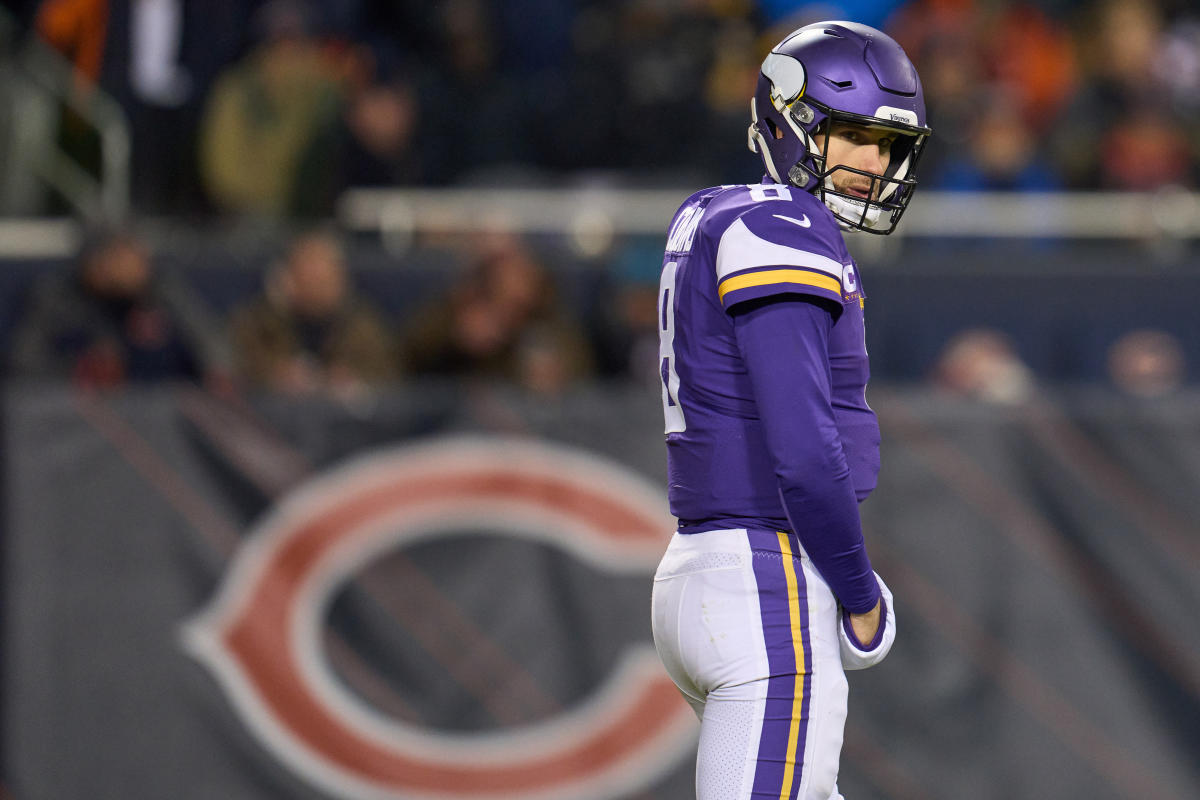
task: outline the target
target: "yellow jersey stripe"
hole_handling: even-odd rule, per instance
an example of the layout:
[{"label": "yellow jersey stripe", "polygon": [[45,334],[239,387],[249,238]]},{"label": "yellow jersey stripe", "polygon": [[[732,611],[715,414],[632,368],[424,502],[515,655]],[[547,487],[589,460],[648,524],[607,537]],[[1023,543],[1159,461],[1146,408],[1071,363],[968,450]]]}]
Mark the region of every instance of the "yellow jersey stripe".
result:
[{"label": "yellow jersey stripe", "polygon": [[797,744],[800,732],[799,727],[802,721],[804,693],[804,677],[806,673],[806,655],[804,650],[803,627],[799,608],[798,585],[793,554],[786,533],[777,532],[783,558],[784,571],[788,590],[788,604],[790,617],[792,640],[795,653],[796,673],[793,705],[790,724],[784,774],[780,800],[788,800],[795,777]]},{"label": "yellow jersey stripe", "polygon": [[720,282],[718,289],[720,301],[724,300],[725,295],[729,292],[741,289],[777,283],[796,283],[814,286],[841,295],[841,286],[839,281],[831,276],[799,269],[776,269],[731,276]]}]

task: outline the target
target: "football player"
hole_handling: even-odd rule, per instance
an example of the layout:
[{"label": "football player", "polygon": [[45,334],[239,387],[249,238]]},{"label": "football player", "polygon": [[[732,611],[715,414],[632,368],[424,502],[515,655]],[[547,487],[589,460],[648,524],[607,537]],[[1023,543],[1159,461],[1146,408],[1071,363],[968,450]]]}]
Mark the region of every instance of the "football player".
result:
[{"label": "football player", "polygon": [[767,172],[761,183],[704,189],[686,200],[670,224],[660,288],[660,351],[669,466],[669,500],[679,524],[655,577],[652,620],[656,645],[668,671],[701,719],[696,789],[699,800],[841,798],[836,785],[847,703],[846,670],[870,666],[885,658],[896,632],[890,591],[873,571],[862,537],[858,505],[875,486],[879,463],[879,425],[864,396],[868,378],[862,278],[842,239],[845,229],[885,234],[894,230],[914,193],[916,166],[928,136],[921,84],[912,63],[892,39],[871,27],[849,22],[823,22],[795,30],[766,56],[751,105],[750,148],[761,155]]}]

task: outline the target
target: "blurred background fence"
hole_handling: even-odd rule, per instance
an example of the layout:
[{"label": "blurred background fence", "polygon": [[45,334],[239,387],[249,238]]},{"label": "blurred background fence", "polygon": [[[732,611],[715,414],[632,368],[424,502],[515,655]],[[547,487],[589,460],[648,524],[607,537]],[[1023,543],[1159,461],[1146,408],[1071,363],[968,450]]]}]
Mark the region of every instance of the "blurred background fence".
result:
[{"label": "blurred background fence", "polygon": [[1200,22],[1190,4],[1171,0],[924,0],[832,3],[549,0],[307,3],[296,0],[8,0],[0,11],[0,340],[4,357],[0,796],[8,800],[87,798],[493,798],[675,800],[691,797],[695,723],[647,651],[650,574],[667,537],[657,338],[657,280],[666,223],[681,200],[702,185],[756,180],[761,169],[744,147],[747,102],[764,50],[797,24],[837,16],[883,26],[903,43],[922,73],[935,132],[916,199],[895,236],[850,238],[865,290],[871,390],[885,436],[880,487],[862,507],[870,552],[897,595],[901,637],[885,665],[855,676],[841,787],[849,800],[1200,797],[1200,393]]}]

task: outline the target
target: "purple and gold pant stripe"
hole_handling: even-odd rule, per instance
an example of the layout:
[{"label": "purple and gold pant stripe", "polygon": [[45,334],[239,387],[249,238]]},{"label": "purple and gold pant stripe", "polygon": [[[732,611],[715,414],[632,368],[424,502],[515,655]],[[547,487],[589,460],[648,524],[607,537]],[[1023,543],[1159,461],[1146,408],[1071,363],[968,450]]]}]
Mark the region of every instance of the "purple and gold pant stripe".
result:
[{"label": "purple and gold pant stripe", "polygon": [[784,532],[748,531],[758,589],[761,618],[770,674],[752,792],[754,800],[795,800],[799,790],[809,715],[811,680],[807,588],[795,537]]}]

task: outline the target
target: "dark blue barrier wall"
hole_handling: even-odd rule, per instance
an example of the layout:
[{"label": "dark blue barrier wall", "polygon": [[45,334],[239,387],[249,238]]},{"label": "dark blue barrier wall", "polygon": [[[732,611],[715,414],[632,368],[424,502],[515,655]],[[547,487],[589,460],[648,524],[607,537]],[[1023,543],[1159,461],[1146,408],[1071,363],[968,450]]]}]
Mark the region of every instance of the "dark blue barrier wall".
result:
[{"label": "dark blue barrier wall", "polygon": [[[1103,380],[1107,348],[1124,333],[1139,328],[1159,328],[1179,338],[1190,363],[1192,381],[1200,374],[1200,316],[1193,307],[1200,296],[1200,250],[1177,249],[1167,253],[1130,243],[1078,243],[886,240],[877,257],[859,257],[867,299],[867,333],[875,380],[910,381],[925,379],[949,337],[973,327],[993,327],[1009,335],[1022,359],[1042,378],[1069,382]],[[397,258],[374,243],[358,243],[350,249],[350,262],[359,285],[400,325],[418,306],[443,292],[465,265],[462,257],[446,250],[418,250]],[[181,274],[220,317],[260,290],[262,274],[279,248],[200,243],[193,247],[162,250],[161,267]],[[562,298],[586,321],[592,321],[628,268],[580,262],[554,245],[544,249],[545,259],[557,277]],[[4,344],[19,316],[23,295],[36,275],[70,266],[62,260],[0,260],[0,345]],[[643,281],[656,270],[652,263],[638,274]]]}]

